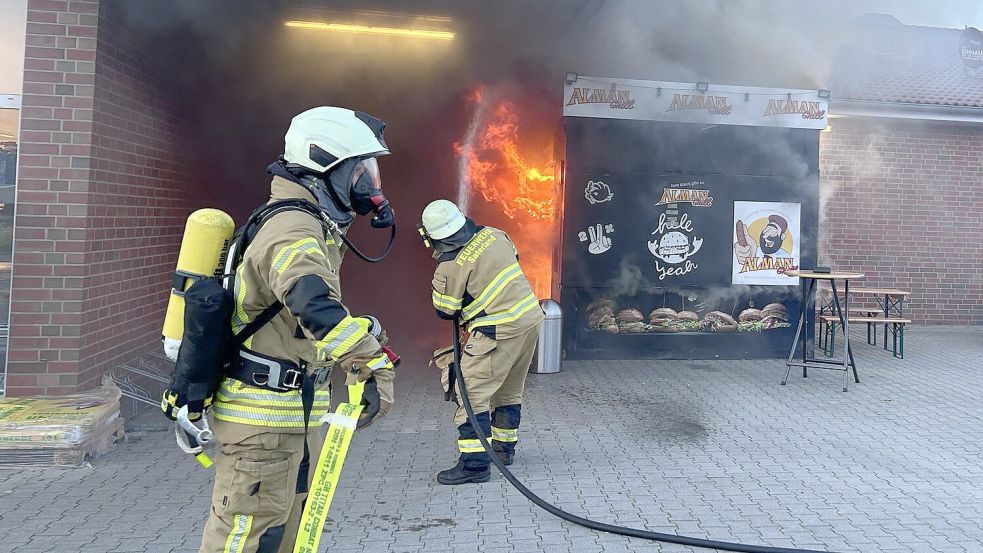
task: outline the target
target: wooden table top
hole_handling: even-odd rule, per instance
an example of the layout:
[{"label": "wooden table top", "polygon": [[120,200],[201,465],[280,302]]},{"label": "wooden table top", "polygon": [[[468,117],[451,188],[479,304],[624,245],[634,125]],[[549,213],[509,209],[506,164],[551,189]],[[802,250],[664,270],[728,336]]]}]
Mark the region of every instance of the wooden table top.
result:
[{"label": "wooden table top", "polygon": [[791,277],[810,278],[820,280],[855,280],[865,278],[863,273],[836,271],[828,273],[820,273],[804,270],[793,270],[791,271],[786,271],[785,274]]},{"label": "wooden table top", "polygon": [[[898,289],[876,288],[867,288],[857,287],[850,290],[851,294],[868,295],[878,296],[907,297],[911,295],[911,292]],[[820,287],[819,292],[827,294],[831,294],[832,292],[831,288],[827,287]]]},{"label": "wooden table top", "polygon": [[875,288],[858,288],[851,289],[851,293],[873,295],[877,295],[900,296],[905,297],[909,296],[912,292],[897,289]]}]

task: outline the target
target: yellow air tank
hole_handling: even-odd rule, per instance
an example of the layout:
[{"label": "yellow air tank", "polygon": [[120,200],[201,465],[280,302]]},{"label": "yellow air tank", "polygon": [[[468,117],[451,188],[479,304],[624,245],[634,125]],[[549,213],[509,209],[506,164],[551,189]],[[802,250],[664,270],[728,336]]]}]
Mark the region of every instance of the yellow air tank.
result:
[{"label": "yellow air tank", "polygon": [[176,271],[162,330],[164,352],[169,359],[176,360],[183,336],[185,303],[184,293],[196,280],[221,275],[224,269],[225,258],[236,227],[232,218],[222,210],[206,208],[194,212],[188,217],[178,258]]}]

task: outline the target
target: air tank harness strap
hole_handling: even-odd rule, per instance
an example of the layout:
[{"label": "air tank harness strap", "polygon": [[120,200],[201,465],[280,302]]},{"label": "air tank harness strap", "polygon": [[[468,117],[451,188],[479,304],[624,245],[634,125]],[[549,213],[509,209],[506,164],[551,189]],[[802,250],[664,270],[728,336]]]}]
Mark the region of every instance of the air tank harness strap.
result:
[{"label": "air tank harness strap", "polygon": [[296,493],[300,494],[308,492],[308,483],[310,471],[310,456],[309,441],[307,435],[315,394],[315,385],[314,380],[303,370],[303,379],[301,389],[301,394],[304,417],[304,454],[299,469],[296,485]]},{"label": "air tank harness strap", "polygon": [[189,287],[189,280],[192,284],[211,276],[198,273],[177,269],[172,277],[171,286],[173,293],[179,297],[183,297],[187,288]]},{"label": "air tank harness strap", "polygon": [[[315,396],[315,387],[327,381],[330,375],[330,368],[319,369],[309,376],[304,365],[298,366],[285,360],[263,356],[255,352],[240,349],[231,367],[227,376],[250,385],[278,392],[285,392],[300,389],[303,410],[305,439],[304,454],[298,475],[296,487],[297,493],[307,493],[310,455],[308,442],[306,437]],[[252,321],[235,336],[235,345],[241,349],[246,339],[272,320],[284,307],[281,302],[277,301],[265,309]]]},{"label": "air tank harness strap", "polygon": [[239,332],[235,335],[233,340],[236,348],[240,347],[251,337],[274,318],[284,307],[283,303],[279,301],[275,302],[263,310],[255,319],[251,321]]}]

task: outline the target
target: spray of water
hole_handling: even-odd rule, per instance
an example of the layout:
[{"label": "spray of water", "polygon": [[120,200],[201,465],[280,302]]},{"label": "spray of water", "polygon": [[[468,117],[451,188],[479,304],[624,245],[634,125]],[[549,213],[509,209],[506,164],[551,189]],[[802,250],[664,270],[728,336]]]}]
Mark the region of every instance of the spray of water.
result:
[{"label": "spray of water", "polygon": [[468,214],[471,186],[468,178],[470,161],[473,157],[473,153],[480,129],[483,127],[485,117],[490,103],[485,92],[479,89],[472,99],[474,106],[474,110],[466,132],[459,156],[457,203],[462,212]]}]

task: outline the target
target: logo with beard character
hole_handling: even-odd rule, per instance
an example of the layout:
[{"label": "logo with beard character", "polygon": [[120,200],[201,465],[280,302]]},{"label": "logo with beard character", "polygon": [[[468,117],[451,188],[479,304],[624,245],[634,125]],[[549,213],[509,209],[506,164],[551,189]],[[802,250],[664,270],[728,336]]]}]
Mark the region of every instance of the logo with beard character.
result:
[{"label": "logo with beard character", "polygon": [[746,284],[778,284],[789,285],[793,284],[784,273],[798,268],[799,258],[799,205],[762,202],[735,202],[735,220],[733,244],[734,258],[733,283]]},{"label": "logo with beard character", "polygon": [[778,215],[771,215],[768,222],[759,235],[759,248],[764,255],[769,256],[776,254],[782,247],[788,224],[784,218]]}]

